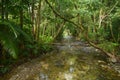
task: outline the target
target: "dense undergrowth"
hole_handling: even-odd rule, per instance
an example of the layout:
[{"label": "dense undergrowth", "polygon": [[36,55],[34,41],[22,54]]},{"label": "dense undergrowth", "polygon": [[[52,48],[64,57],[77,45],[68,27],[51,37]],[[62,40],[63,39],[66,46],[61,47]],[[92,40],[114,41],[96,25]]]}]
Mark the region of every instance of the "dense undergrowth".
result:
[{"label": "dense undergrowth", "polygon": [[52,37],[48,36],[40,36],[40,37],[39,41],[34,41],[33,36],[32,38],[32,34],[31,36],[29,31],[25,32],[24,30],[20,29],[18,25],[13,22],[9,21],[2,21],[1,20],[0,25],[2,28],[0,30],[0,53],[1,51],[0,58],[0,74],[3,74],[9,71],[12,66],[17,66],[21,63],[28,61],[30,59],[32,59],[42,55],[42,54],[46,54],[46,53],[51,51],[53,50],[52,45],[49,44],[53,41]]}]

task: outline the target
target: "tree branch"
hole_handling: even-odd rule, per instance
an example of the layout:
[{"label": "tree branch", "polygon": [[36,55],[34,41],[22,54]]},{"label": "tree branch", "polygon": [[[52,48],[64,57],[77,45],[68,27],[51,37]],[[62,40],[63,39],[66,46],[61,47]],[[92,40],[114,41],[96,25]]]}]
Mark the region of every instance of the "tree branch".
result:
[{"label": "tree branch", "polygon": [[71,23],[77,27],[80,27],[81,30],[83,30],[83,27],[81,27],[72,21],[69,20],[62,16],[56,11],[54,9],[48,1],[49,0],[45,0],[45,1],[49,6],[52,10],[54,14],[55,14],[62,19],[70,23]]},{"label": "tree branch", "polygon": [[65,21],[63,22],[62,23],[58,29],[57,33],[56,34],[53,38],[54,39],[58,36],[65,23]]},{"label": "tree branch", "polygon": [[118,3],[118,0],[115,4],[105,16],[104,16],[102,20],[108,16],[109,16],[110,12],[111,13]]}]

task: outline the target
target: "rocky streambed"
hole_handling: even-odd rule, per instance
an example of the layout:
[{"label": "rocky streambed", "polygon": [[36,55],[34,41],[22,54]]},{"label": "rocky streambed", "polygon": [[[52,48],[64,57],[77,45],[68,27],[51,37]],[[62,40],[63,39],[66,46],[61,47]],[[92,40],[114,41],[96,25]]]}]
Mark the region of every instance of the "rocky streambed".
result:
[{"label": "rocky streambed", "polygon": [[119,63],[116,65],[118,65],[117,67],[112,64],[108,63],[104,56],[100,55],[98,50],[88,46],[87,45],[83,46],[81,42],[76,42],[72,43],[64,43],[62,44],[60,43],[54,46],[58,47],[57,48],[57,50],[53,52],[46,54],[38,58],[33,60],[29,60],[29,61],[21,65],[16,68],[13,69],[9,74],[5,75],[4,79],[2,80],[119,80],[120,78],[120,74],[118,70],[116,70],[120,68]]}]

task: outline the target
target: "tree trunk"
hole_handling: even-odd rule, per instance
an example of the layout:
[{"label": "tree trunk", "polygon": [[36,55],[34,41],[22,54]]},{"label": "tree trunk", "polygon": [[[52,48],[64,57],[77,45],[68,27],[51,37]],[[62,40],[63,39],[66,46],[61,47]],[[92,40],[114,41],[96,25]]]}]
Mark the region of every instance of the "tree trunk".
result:
[{"label": "tree trunk", "polygon": [[22,30],[23,27],[23,9],[20,9],[20,26]]},{"label": "tree trunk", "polygon": [[1,0],[1,18],[4,19],[4,0]]},{"label": "tree trunk", "polygon": [[40,13],[41,9],[41,0],[40,0],[38,8],[37,17],[37,28],[36,32],[37,30],[36,36],[36,40],[39,41],[39,37],[40,29],[41,17],[41,11]]},{"label": "tree trunk", "polygon": [[[8,5],[5,5],[5,19],[8,20]],[[7,0],[5,0],[5,4],[7,4]]]},{"label": "tree trunk", "polygon": [[6,10],[5,15],[5,19],[8,20],[8,12]]},{"label": "tree trunk", "polygon": [[33,37],[35,40],[35,29],[34,28],[35,20],[34,7],[34,0],[32,0],[32,16],[31,14],[32,18],[32,31]]},{"label": "tree trunk", "polygon": [[55,35],[54,34],[54,39],[57,38],[57,37],[62,29],[65,23],[66,22],[62,22],[62,23],[59,27]]},{"label": "tree trunk", "polygon": [[0,43],[0,58],[2,58],[2,45]]}]

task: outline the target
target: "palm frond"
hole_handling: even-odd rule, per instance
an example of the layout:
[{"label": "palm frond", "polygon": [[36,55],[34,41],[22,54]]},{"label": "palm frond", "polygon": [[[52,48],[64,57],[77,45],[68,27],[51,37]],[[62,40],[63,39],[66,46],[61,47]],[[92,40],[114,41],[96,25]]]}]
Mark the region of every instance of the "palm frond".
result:
[{"label": "palm frond", "polygon": [[3,46],[4,49],[9,52],[9,53],[12,57],[16,59],[17,57],[18,50],[17,47],[17,41],[14,40],[16,40],[13,35],[13,34],[8,32],[7,30],[6,33],[3,29],[3,32],[1,28],[0,30],[0,41]]},{"label": "palm frond", "polygon": [[17,53],[18,55],[19,50],[18,47],[19,49],[18,45],[20,41],[19,35],[21,35],[30,41],[31,39],[25,32],[20,29],[20,27],[13,22],[7,21],[1,21],[0,24],[0,44],[2,44],[3,48],[7,51],[8,51],[11,56],[16,59],[17,57]]},{"label": "palm frond", "polygon": [[2,21],[1,23],[0,21],[0,43],[3,47],[4,50],[8,51],[8,52],[12,57],[16,59],[17,58],[18,50],[18,43],[17,38],[19,34],[15,28],[13,27],[11,23],[6,21]]}]

